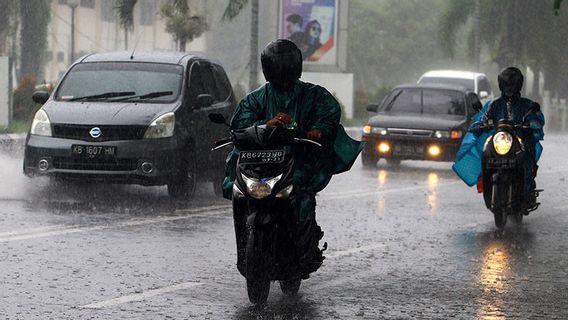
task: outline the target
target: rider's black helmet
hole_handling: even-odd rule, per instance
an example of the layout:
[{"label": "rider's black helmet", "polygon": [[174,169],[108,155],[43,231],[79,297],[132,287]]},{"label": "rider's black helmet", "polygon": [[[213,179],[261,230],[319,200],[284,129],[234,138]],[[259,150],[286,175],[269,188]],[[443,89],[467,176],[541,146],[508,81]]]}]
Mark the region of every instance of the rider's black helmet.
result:
[{"label": "rider's black helmet", "polygon": [[302,69],[302,54],[298,47],[291,41],[284,39],[279,39],[269,43],[264,49],[261,54],[261,63],[264,76],[267,81],[272,83],[281,88],[287,88],[293,83],[301,77]]},{"label": "rider's black helmet", "polygon": [[505,96],[510,97],[520,94],[523,84],[524,79],[523,75],[519,69],[515,67],[507,67],[502,70],[499,74],[498,79],[499,88]]}]

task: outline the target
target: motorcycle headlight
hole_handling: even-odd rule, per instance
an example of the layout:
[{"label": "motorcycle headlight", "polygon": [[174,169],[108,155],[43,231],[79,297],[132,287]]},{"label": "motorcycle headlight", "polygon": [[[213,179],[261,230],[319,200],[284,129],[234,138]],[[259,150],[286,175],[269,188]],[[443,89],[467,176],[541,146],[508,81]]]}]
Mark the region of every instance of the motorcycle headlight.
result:
[{"label": "motorcycle headlight", "polygon": [[49,118],[47,114],[44,110],[40,109],[36,113],[33,120],[30,133],[34,135],[45,136],[52,136],[51,126]]},{"label": "motorcycle headlight", "polygon": [[254,198],[258,199],[262,199],[270,196],[275,185],[282,177],[282,174],[276,177],[258,179],[246,177],[243,173],[242,177],[246,185],[247,193]]},{"label": "motorcycle headlight", "polygon": [[511,135],[507,132],[505,132],[501,131],[501,132],[496,133],[493,138],[493,142],[495,151],[500,155],[506,155],[510,150],[512,146],[513,139]]},{"label": "motorcycle headlight", "polygon": [[165,138],[173,136],[175,125],[175,115],[172,111],[168,113],[164,114],[154,120],[150,125],[146,131],[144,137],[146,139]]}]

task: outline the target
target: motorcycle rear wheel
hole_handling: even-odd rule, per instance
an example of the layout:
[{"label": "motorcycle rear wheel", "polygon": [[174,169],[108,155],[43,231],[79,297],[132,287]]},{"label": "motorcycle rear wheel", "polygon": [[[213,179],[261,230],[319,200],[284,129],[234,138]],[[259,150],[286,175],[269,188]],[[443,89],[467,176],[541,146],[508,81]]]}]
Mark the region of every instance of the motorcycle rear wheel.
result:
[{"label": "motorcycle rear wheel", "polygon": [[521,211],[520,213],[512,214],[513,222],[518,225],[522,224],[523,219],[524,215]]},{"label": "motorcycle rear wheel", "polygon": [[283,293],[288,296],[293,296],[297,294],[299,290],[301,283],[301,279],[295,279],[293,280],[284,280],[280,281],[280,287]]}]

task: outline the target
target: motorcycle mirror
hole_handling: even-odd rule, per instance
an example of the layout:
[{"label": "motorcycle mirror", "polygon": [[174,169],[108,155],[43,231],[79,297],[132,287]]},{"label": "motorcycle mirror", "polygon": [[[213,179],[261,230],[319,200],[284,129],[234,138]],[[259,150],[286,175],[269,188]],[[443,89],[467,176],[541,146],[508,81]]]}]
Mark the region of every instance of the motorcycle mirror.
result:
[{"label": "motorcycle mirror", "polygon": [[224,124],[228,126],[230,125],[226,122],[226,121],[225,117],[222,114],[218,113],[211,113],[207,115],[209,116],[208,117],[211,122],[219,124]]}]

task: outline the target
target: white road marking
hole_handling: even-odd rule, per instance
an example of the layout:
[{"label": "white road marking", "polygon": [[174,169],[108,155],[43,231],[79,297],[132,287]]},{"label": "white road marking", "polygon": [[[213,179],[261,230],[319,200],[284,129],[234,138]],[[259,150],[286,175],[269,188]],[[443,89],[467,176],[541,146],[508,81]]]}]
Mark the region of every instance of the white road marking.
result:
[{"label": "white road marking", "polygon": [[349,249],[346,250],[334,251],[327,253],[324,252],[324,256],[328,258],[333,258],[340,257],[356,253],[365,252],[363,251],[368,251],[384,247],[386,246],[383,244],[370,244],[372,245],[368,245]]},{"label": "white road marking", "polygon": [[124,221],[113,224],[95,226],[63,227],[59,225],[49,226],[42,228],[32,229],[19,231],[9,232],[0,235],[0,243],[54,236],[102,230],[114,228],[129,227],[153,224],[165,222],[189,219],[197,217],[202,217],[220,214],[226,212],[231,206],[224,205],[226,206],[213,206],[180,210],[175,211],[181,213],[201,213],[199,214],[177,215]]},{"label": "white road marking", "polygon": [[197,286],[202,285],[202,283],[196,282],[187,282],[161,288],[147,290],[141,293],[137,293],[107,300],[86,305],[81,306],[78,308],[91,309],[99,309],[118,305],[132,302],[141,301],[151,297],[186,289],[192,288]]},{"label": "white road marking", "polygon": [[[337,200],[346,198],[359,197],[364,197],[381,194],[395,193],[402,192],[424,189],[428,189],[430,187],[427,185],[417,185],[413,186],[400,188],[393,188],[382,190],[366,191],[343,193],[335,193],[330,195],[326,194],[321,194],[321,199]],[[440,183],[435,186],[435,188],[443,187],[456,184],[463,183],[460,181],[452,181],[450,182]]]},{"label": "white road marking", "polygon": [[[112,224],[95,226],[75,226],[56,225],[39,228],[25,230],[0,233],[0,243],[48,237],[78,233],[82,233],[117,228],[139,226],[173,221],[184,220],[199,217],[212,216],[225,213],[233,207],[230,205],[214,205],[212,206],[176,210],[177,215],[133,220],[125,221]],[[335,193],[327,195],[325,194],[321,195],[322,200],[339,200],[347,198],[372,196],[380,194],[403,192],[414,190],[427,189],[428,185],[415,185],[415,186],[399,188],[393,188],[385,190],[378,190],[362,192],[357,191],[346,193]],[[452,182],[441,183],[436,186],[439,187],[461,183],[461,181],[450,181]]]}]

